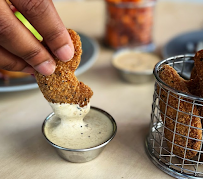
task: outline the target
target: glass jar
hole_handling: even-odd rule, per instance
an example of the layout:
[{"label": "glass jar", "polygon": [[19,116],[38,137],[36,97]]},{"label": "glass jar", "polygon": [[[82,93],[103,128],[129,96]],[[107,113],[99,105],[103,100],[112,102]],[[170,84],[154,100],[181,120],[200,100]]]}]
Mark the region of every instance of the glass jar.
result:
[{"label": "glass jar", "polygon": [[106,5],[107,15],[106,24],[105,43],[109,46],[115,49],[126,47],[131,47],[147,45],[152,43],[153,16],[154,10],[155,0],[106,0]]}]

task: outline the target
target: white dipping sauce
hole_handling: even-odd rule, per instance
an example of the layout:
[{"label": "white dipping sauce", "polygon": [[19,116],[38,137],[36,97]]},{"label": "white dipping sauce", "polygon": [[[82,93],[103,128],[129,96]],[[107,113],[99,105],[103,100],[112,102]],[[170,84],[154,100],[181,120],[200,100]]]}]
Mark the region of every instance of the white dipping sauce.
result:
[{"label": "white dipping sauce", "polygon": [[120,69],[127,70],[133,72],[137,72],[150,71],[152,72],[154,67],[156,63],[160,61],[160,59],[156,56],[152,54],[148,53],[132,51],[128,51],[118,54],[113,60],[113,65],[118,68]]},{"label": "white dipping sauce", "polygon": [[107,116],[100,112],[96,110],[92,109],[90,111],[90,103],[86,106],[82,107],[76,104],[68,104],[50,103],[50,104],[54,111],[55,115],[51,119],[46,122],[45,127],[45,134],[48,139],[53,143],[57,145],[65,148],[76,149],[81,149],[93,147],[99,145],[104,142],[108,140],[111,136],[113,132],[113,124]]}]

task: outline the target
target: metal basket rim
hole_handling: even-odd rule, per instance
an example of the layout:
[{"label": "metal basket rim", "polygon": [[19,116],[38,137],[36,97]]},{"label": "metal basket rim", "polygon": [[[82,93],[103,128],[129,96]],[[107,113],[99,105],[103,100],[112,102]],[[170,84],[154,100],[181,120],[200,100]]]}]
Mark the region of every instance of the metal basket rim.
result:
[{"label": "metal basket rim", "polygon": [[203,98],[190,94],[186,93],[183,92],[175,89],[166,84],[164,81],[162,81],[158,75],[158,72],[161,65],[166,64],[169,60],[173,60],[181,58],[190,58],[194,57],[194,54],[187,54],[185,55],[179,55],[167,58],[157,63],[154,68],[153,73],[156,81],[159,85],[168,90],[174,93],[175,94],[179,95],[183,97],[188,98],[192,100],[202,101],[203,103]]}]

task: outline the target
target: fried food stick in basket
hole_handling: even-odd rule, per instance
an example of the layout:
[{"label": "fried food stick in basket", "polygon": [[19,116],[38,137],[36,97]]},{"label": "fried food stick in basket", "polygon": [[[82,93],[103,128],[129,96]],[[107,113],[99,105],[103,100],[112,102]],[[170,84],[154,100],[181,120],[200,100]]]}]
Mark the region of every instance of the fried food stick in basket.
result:
[{"label": "fried food stick in basket", "polygon": [[194,66],[191,72],[191,75],[190,80],[185,80],[185,82],[190,93],[192,94],[200,97],[201,95],[201,90],[198,76],[197,75],[196,69]]},{"label": "fried food stick in basket", "polygon": [[195,55],[194,60],[194,67],[191,74],[191,79],[196,79],[197,77],[198,81],[198,84],[200,88],[200,94],[197,94],[198,96],[203,97],[203,50],[198,51]]},{"label": "fried food stick in basket", "polygon": [[[201,145],[201,141],[195,140],[196,139],[202,140],[202,132],[201,127],[202,129],[201,121],[199,117],[192,116],[190,115],[195,115],[200,116],[197,107],[192,104],[188,99],[181,97],[180,102],[179,101],[178,95],[169,92],[168,103],[166,106],[167,100],[167,90],[161,89],[160,100],[159,102],[162,119],[164,119],[165,110],[166,110],[165,123],[165,130],[164,128],[165,137],[167,140],[167,144],[169,148],[174,154],[183,158],[191,159],[197,155],[197,151],[192,151],[195,150],[199,150]],[[188,89],[184,79],[179,76],[175,69],[168,65],[164,65],[160,71],[159,75],[163,82],[172,88],[185,93],[190,93]],[[173,145],[173,150],[172,147],[172,142],[174,142]],[[199,127],[201,129],[195,129]],[[186,148],[186,154],[184,153]],[[157,91],[159,92],[160,87]],[[177,118],[177,124],[176,121],[176,116]],[[175,122],[176,124],[176,130],[175,127]],[[177,107],[179,103],[179,108]],[[187,135],[189,131],[189,136]],[[172,140],[174,136],[174,141]],[[187,139],[189,137],[192,139]],[[190,151],[189,149],[194,149]],[[193,107],[193,112],[192,110]]]},{"label": "fried food stick in basket", "polygon": [[77,104],[81,107],[86,106],[89,102],[90,99],[93,94],[92,90],[86,85],[82,82],[79,82],[75,75],[74,74],[75,71],[79,65],[81,57],[82,51],[80,38],[78,34],[74,31],[72,30],[68,30],[69,33],[73,42],[75,50],[73,58],[71,60],[67,62],[63,62],[57,59],[57,58],[53,56],[56,62],[56,68],[55,72],[51,75],[49,76],[45,76],[37,72],[35,74],[36,79],[40,89],[47,101],[53,103],[62,103]]},{"label": "fried food stick in basket", "polygon": [[[191,75],[190,80],[187,80],[186,83],[189,90],[191,94],[195,95],[202,98],[203,96],[203,50],[199,50],[201,51],[196,52],[194,59],[194,66],[191,72]],[[200,115],[201,116],[203,116],[203,108],[200,104],[198,107]]]}]

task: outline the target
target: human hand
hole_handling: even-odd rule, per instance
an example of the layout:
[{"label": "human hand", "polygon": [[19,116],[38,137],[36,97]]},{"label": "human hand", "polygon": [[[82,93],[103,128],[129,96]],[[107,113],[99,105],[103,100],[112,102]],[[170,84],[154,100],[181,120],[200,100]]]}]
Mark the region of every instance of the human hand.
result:
[{"label": "human hand", "polygon": [[[30,73],[34,73],[34,69],[35,70],[44,75],[49,75],[53,73],[55,69],[55,62],[53,58],[44,47],[33,35],[14,15],[6,1],[0,1],[0,68],[11,71],[18,71]],[[73,57],[74,53],[74,48],[70,37],[68,31],[67,31],[53,5],[52,0],[11,0],[12,4],[19,10],[41,35],[48,46],[55,56],[59,59],[64,62],[69,60]]]}]

